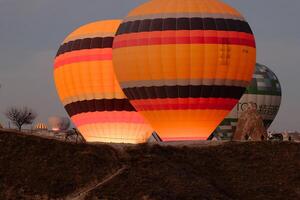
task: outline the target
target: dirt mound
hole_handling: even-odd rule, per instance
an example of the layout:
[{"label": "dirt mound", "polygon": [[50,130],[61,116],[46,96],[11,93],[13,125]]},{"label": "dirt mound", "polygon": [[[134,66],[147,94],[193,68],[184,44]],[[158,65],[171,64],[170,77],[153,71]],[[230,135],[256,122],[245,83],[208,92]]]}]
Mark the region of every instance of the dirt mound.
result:
[{"label": "dirt mound", "polygon": [[197,199],[252,199],[300,199],[300,177],[299,173],[300,167],[300,145],[295,143],[248,142],[244,143],[230,142],[216,146],[206,146],[194,144],[190,146],[143,145],[135,146],[124,146],[121,151],[115,150],[112,146],[102,145],[78,145],[11,133],[0,133],[0,199],[62,199],[92,186],[100,186],[87,191],[87,199],[114,199],[131,200],[150,199],[154,200]]},{"label": "dirt mound", "polygon": [[49,197],[54,198],[63,197],[85,186],[94,180],[100,180],[108,174],[121,167],[119,155],[117,151],[109,146],[105,145],[94,146],[81,144],[81,145],[70,144],[57,141],[44,139],[32,136],[26,136],[21,134],[0,132],[0,200],[11,199],[40,199]]},{"label": "dirt mound", "polygon": [[204,148],[190,147],[141,146],[128,151],[131,158],[128,169],[122,174],[111,181],[106,185],[91,193],[88,199],[108,199],[137,200],[143,199],[160,200],[174,200],[178,199],[182,200],[199,199],[241,199],[245,200],[262,199],[266,200],[271,199],[300,199],[300,176],[297,175],[300,168],[300,145],[296,144],[282,143],[260,143],[227,143],[224,145]]}]

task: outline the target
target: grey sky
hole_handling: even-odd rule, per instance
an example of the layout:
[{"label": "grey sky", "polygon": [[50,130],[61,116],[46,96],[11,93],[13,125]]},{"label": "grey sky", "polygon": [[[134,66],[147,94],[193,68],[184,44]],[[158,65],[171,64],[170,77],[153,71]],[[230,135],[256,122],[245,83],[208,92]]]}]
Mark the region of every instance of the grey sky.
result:
[{"label": "grey sky", "polygon": [[[140,0],[26,0],[0,0],[0,82],[3,86],[0,90],[0,122],[6,123],[3,113],[7,107],[14,105],[27,105],[35,109],[39,115],[39,121],[46,121],[49,116],[56,115],[67,115],[59,101],[54,88],[52,73],[53,69],[52,65],[54,56],[60,43],[65,37],[69,33],[79,26],[89,22],[104,19],[111,19],[122,18],[134,7],[145,1]],[[268,66],[279,76],[283,89],[283,102],[279,114],[271,129],[278,130],[300,130],[300,94],[299,90],[300,82],[300,30],[299,26],[300,14],[300,0],[226,0],[224,1],[235,7],[244,14],[251,26],[256,36],[258,55],[257,61]]]}]

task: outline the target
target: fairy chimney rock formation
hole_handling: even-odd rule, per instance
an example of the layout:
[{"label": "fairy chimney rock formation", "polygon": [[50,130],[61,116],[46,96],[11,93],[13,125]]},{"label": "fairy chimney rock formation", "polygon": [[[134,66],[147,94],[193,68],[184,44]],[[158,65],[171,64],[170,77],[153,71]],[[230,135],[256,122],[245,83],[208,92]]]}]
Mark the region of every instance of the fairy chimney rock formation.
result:
[{"label": "fairy chimney rock formation", "polygon": [[263,120],[259,113],[257,112],[256,107],[254,103],[250,103],[248,107],[241,115],[238,120],[236,131],[234,135],[233,140],[239,141],[244,140],[248,140],[257,141],[266,140],[267,138],[267,132],[265,127],[264,126]]}]

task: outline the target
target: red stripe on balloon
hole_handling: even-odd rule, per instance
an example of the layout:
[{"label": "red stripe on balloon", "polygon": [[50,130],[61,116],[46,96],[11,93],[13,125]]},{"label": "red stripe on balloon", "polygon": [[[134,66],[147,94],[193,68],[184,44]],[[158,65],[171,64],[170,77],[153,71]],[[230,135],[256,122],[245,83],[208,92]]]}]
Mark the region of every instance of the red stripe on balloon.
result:
[{"label": "red stripe on balloon", "polygon": [[218,110],[232,110],[233,107],[238,103],[238,99],[213,98],[182,98],[172,99],[168,98],[170,99],[155,99],[139,100],[135,100],[131,101],[131,102],[138,111],[142,111],[163,110],[184,110],[188,109],[193,110],[205,109]]},{"label": "red stripe on balloon", "polygon": [[89,50],[82,50],[70,52],[66,53],[61,55],[56,58],[54,64],[54,68],[58,68],[65,65],[74,63],[92,61],[97,61],[112,60],[112,49],[100,49],[94,50],[96,49],[93,49]]},{"label": "red stripe on balloon", "polygon": [[243,45],[252,47],[256,47],[254,36],[251,34],[234,32],[232,31],[203,31],[196,30],[198,31],[169,31],[145,32],[128,34],[120,35],[115,38],[113,48],[118,48],[136,46],[158,45],[167,44],[218,44],[239,45]]},{"label": "red stripe on balloon", "polygon": [[89,124],[106,123],[134,123],[141,124],[145,123],[144,119],[136,112],[124,112],[126,111],[119,112],[115,111],[117,112],[99,112],[87,113],[83,113],[73,116],[72,119],[73,123],[77,126],[81,126]]},{"label": "red stripe on balloon", "polygon": [[175,37],[171,38],[152,38],[146,39],[148,38],[140,39],[135,39],[124,41],[118,41],[114,43],[114,48],[120,48],[127,47],[140,46],[157,45],[178,44],[221,44],[236,45],[240,45],[252,47],[255,47],[255,42],[252,40],[248,40],[237,38],[222,38],[212,37],[208,38],[198,37]]}]

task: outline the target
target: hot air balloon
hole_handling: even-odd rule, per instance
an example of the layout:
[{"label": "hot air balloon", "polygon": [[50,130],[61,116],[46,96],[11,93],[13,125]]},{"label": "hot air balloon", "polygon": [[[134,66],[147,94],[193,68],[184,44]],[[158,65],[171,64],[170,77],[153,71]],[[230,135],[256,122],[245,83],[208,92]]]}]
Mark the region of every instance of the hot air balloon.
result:
[{"label": "hot air balloon", "polygon": [[48,120],[48,122],[50,126],[52,131],[64,131],[68,130],[70,126],[70,122],[69,118],[63,117],[50,117]]},{"label": "hot air balloon", "polygon": [[262,117],[266,129],[268,129],[272,123],[276,116],[279,110],[281,102],[281,97],[282,95],[280,83],[275,73],[266,66],[260,64],[256,64],[256,69],[252,81],[250,85],[246,90],[245,94],[244,94],[239,102],[234,108],[231,112],[223,121],[220,125],[215,131],[211,138],[214,136],[222,140],[231,140],[236,129],[238,119],[242,112],[247,109],[248,105],[252,104],[253,102],[258,112]]},{"label": "hot air balloon", "polygon": [[143,117],[139,114],[136,111],[122,91],[115,77],[112,61],[112,45],[115,34],[121,20],[109,20],[107,21],[99,21],[82,26],[69,35],[64,41],[59,49],[55,59],[54,70],[54,78],[58,93],[61,100],[73,122],[88,142],[138,143],[144,143],[152,132],[150,126],[145,122]]},{"label": "hot air balloon", "polygon": [[113,59],[116,75],[125,94],[136,109],[147,119],[154,129],[164,141],[206,140],[218,125],[227,115],[237,103],[252,79],[256,57],[256,50],[255,39],[250,27],[241,14],[233,8],[218,0],[151,0],[130,12],[118,29],[113,46]]},{"label": "hot air balloon", "polygon": [[34,128],[36,130],[48,130],[48,128],[46,124],[42,123],[37,123]]}]

